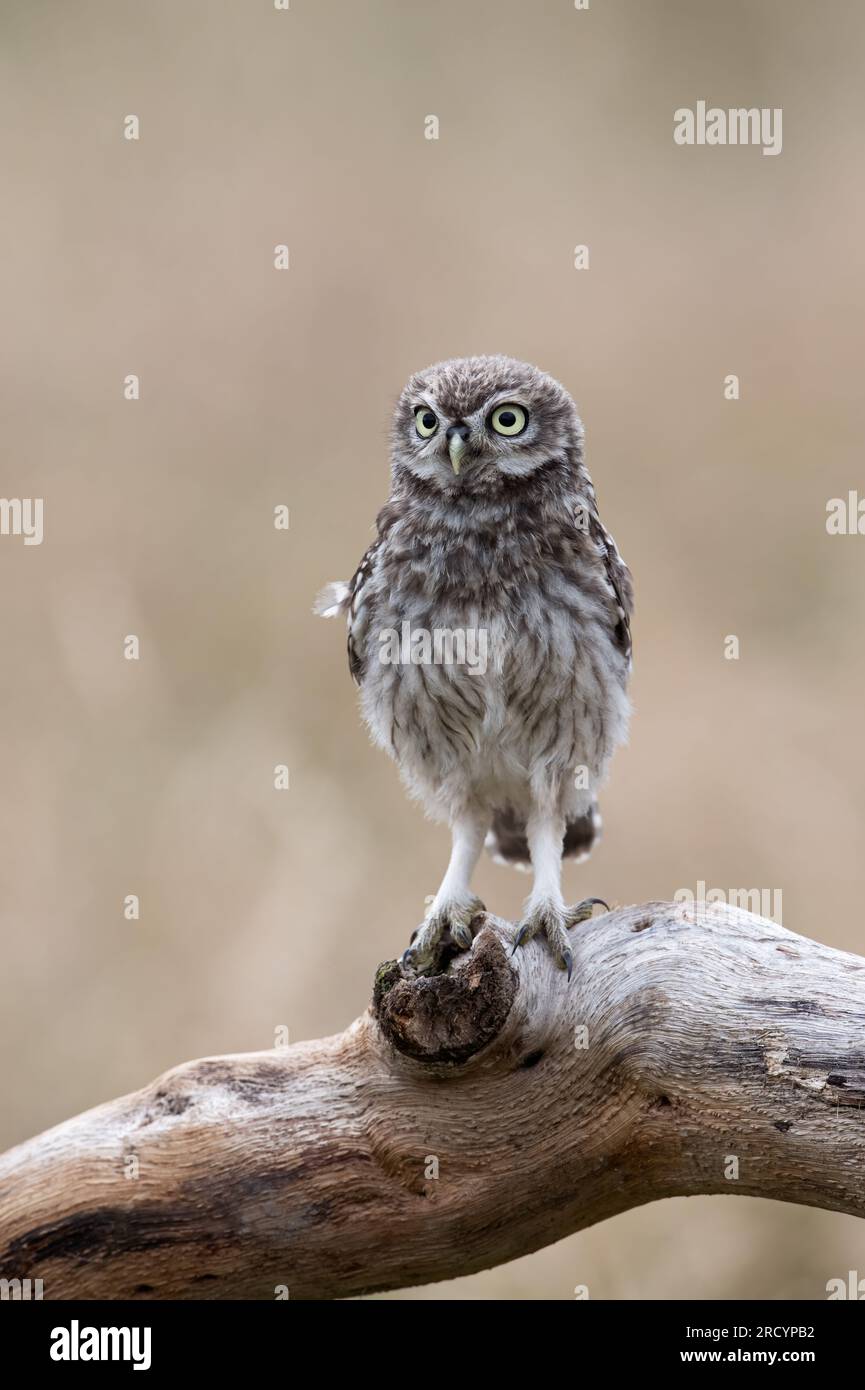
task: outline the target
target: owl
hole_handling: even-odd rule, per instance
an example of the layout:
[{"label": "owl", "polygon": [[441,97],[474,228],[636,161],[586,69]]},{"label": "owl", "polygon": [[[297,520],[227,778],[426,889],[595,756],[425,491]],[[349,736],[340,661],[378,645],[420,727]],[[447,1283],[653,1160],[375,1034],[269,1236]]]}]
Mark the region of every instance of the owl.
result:
[{"label": "owl", "polygon": [[562,858],[585,858],[600,832],[597,794],[615,749],[627,733],[633,587],[630,573],[599,517],[594,488],[584,462],[583,429],[574,402],[562,385],[535,367],[502,355],[447,360],[412,376],[398,400],[391,426],[391,493],[377,519],[377,533],[350,582],[329,584],[318,599],[317,612],[347,617],[349,665],[372,739],[395,760],[408,793],[451,829],[452,851],[441,885],[402,959],[407,970],[426,975],[439,969],[445,952],[472,946],[472,920],[485,909],[470,887],[484,845],[501,861],[532,869],[533,879],[513,949],[542,933],[557,964],[571,976],[573,961],[568,929],[590,916],[597,897],[567,907],[561,888]]}]

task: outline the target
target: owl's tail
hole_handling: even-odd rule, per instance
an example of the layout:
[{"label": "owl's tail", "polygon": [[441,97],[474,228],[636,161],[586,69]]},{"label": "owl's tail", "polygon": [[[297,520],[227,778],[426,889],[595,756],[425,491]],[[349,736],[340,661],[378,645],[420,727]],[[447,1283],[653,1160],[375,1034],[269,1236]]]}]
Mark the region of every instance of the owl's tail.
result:
[{"label": "owl's tail", "polygon": [[[530,855],[526,832],[525,820],[517,815],[511,808],[507,807],[494,812],[492,827],[487,837],[486,848],[497,862],[509,864],[523,870],[530,869]],[[602,824],[598,806],[596,801],[587,813],[567,823],[562,853],[565,859],[579,861],[588,857],[595,843],[600,839]]]}]

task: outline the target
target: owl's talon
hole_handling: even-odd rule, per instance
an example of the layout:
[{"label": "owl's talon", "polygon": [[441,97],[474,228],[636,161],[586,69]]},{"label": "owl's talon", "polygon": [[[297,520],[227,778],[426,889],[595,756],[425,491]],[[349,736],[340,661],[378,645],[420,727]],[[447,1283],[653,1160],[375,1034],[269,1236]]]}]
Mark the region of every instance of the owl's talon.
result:
[{"label": "owl's talon", "polygon": [[512,955],[516,953],[516,950],[525,942],[529,928],[528,924],[523,924],[518,931],[514,943],[512,951]]},{"label": "owl's talon", "polygon": [[555,904],[543,902],[530,909],[527,915],[520,925],[514,943],[514,952],[519,947],[526,944],[540,933],[545,935],[555,958],[561,967],[564,963],[564,951],[568,949],[568,942],[561,911]]},{"label": "owl's talon", "polygon": [[461,950],[469,950],[473,943],[472,923],[477,916],[487,910],[480,899],[473,896],[467,899],[432,908],[428,917],[412,935],[411,944],[403,954],[402,961],[403,965],[422,975],[437,973],[441,961],[446,935],[453,944]]},{"label": "owl's talon", "polygon": [[462,949],[467,950],[471,948],[473,941],[473,937],[470,927],[460,922],[451,924],[451,934],[454,940]]},{"label": "owl's talon", "polygon": [[609,905],[602,898],[588,898],[573,906],[566,908],[564,914],[566,927],[572,927],[591,918],[593,905],[601,905],[608,913],[610,910]]},{"label": "owl's talon", "polygon": [[609,911],[606,903],[597,898],[590,898],[572,907],[562,909],[553,903],[543,902],[531,909],[524,921],[520,924],[514,943],[512,954],[521,946],[540,933],[544,935],[557,966],[566,971],[568,980],[572,978],[574,959],[567,932],[569,928],[591,917],[593,905],[602,905]]}]

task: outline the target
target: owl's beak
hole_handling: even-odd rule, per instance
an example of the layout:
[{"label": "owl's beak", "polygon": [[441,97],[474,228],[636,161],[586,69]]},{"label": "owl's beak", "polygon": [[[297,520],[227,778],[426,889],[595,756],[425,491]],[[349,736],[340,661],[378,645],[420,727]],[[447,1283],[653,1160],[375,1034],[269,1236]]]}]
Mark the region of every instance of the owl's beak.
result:
[{"label": "owl's beak", "polygon": [[460,474],[461,461],[466,449],[466,443],[464,438],[458,433],[455,432],[450,435],[448,442],[448,448],[451,465],[455,476]]}]

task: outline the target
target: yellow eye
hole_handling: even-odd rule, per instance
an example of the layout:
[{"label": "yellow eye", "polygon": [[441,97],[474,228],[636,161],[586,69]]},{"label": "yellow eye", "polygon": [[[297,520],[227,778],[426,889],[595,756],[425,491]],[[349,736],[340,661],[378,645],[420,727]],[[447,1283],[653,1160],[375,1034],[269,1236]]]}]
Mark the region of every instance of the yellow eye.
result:
[{"label": "yellow eye", "polygon": [[527,412],[519,405],[511,403],[507,403],[497,406],[492,412],[489,422],[493,430],[501,435],[508,436],[516,436],[523,432],[528,422]]},{"label": "yellow eye", "polygon": [[421,406],[416,409],[415,414],[416,429],[419,435],[424,438],[428,438],[432,436],[438,428],[438,420],[435,414],[427,407]]}]

